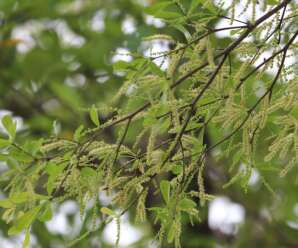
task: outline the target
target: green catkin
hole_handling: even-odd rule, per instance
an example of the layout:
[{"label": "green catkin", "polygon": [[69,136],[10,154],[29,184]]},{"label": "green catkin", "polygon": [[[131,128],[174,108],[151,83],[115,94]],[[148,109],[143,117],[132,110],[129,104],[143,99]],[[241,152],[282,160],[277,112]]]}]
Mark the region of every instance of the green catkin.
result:
[{"label": "green catkin", "polygon": [[255,22],[256,16],[256,6],[257,0],[252,0],[252,19],[251,17],[253,24]]},{"label": "green catkin", "polygon": [[241,78],[244,74],[246,70],[250,65],[250,63],[249,62],[246,62],[242,63],[242,64],[237,72],[233,78],[234,82],[237,84],[240,80]]},{"label": "green catkin", "polygon": [[268,114],[269,102],[269,96],[267,96],[262,103],[262,105],[261,109],[259,113],[259,126],[262,130],[265,126],[267,121],[268,116],[267,112]]},{"label": "green catkin", "polygon": [[[175,75],[176,70],[177,72],[177,67],[179,66],[179,62],[180,62],[182,57],[184,53],[184,51],[183,50],[179,50],[179,51],[174,53],[169,56],[169,62],[170,60],[167,70],[167,76],[169,79],[173,79]],[[183,46],[180,44],[178,44],[176,49],[179,49]]]},{"label": "green catkin", "polygon": [[226,74],[224,70],[221,70],[218,74],[218,76],[216,78],[216,90],[219,92],[224,92],[224,88],[225,86],[224,82],[224,78]]},{"label": "green catkin", "polygon": [[181,218],[179,213],[177,217],[176,215],[176,218],[174,222],[175,224],[174,223],[175,233],[174,241],[175,245],[175,248],[181,248],[181,244],[180,239],[182,230],[181,225]]},{"label": "green catkin", "polygon": [[156,131],[154,127],[152,129],[151,127],[150,134],[148,140],[147,150],[146,157],[146,161],[147,165],[150,165],[152,161],[152,156],[155,144],[156,138]]},{"label": "green catkin", "polygon": [[175,98],[174,93],[175,92],[171,91],[169,92],[169,96],[171,100],[174,104],[170,104],[170,107],[172,115],[172,119],[174,126],[174,128],[179,128],[180,126],[180,122],[179,115],[177,107],[177,104],[174,103],[178,103],[177,102]]},{"label": "green catkin", "polygon": [[244,127],[243,130],[243,138],[242,136],[243,144],[243,153],[247,156],[251,155],[250,154],[250,142],[249,133],[249,129],[248,127]]},{"label": "green catkin", "polygon": [[186,15],[187,12],[180,0],[173,0],[173,1],[180,9],[183,14]]},{"label": "green catkin", "polygon": [[121,229],[120,222],[120,216],[117,216],[115,219],[117,230],[116,238],[115,247],[117,248],[119,247],[120,235],[120,230],[121,232],[120,227]]},{"label": "green catkin", "polygon": [[150,128],[144,128],[138,135],[135,140],[135,142],[133,146],[132,150],[136,151],[138,146],[139,146],[144,136],[149,129]]},{"label": "green catkin", "polygon": [[[295,155],[296,162],[298,162],[298,133],[296,129],[294,141],[294,149],[296,157]],[[297,127],[295,128],[297,129]]]},{"label": "green catkin", "polygon": [[236,7],[237,1],[235,0],[233,0],[231,4],[231,8],[230,6],[231,12],[230,25],[232,25],[234,21],[235,17]]},{"label": "green catkin", "polygon": [[203,52],[206,47],[207,39],[205,38],[203,39],[202,39],[195,45],[194,49],[194,53],[192,54],[193,58],[192,56],[193,60],[195,56],[196,57]]},{"label": "green catkin", "polygon": [[162,248],[162,244],[163,244],[164,237],[166,230],[165,226],[162,222],[162,224],[159,230],[158,235],[158,247]]},{"label": "green catkin", "polygon": [[279,158],[281,159],[285,159],[287,155],[291,145],[292,145],[293,137],[293,135],[291,134],[289,135],[284,139],[283,140],[283,146],[282,146],[280,151],[279,154]]},{"label": "green catkin", "polygon": [[[143,41],[148,41],[161,40],[165,40],[173,42],[175,42],[173,38],[171,36],[163,34],[156,34],[151,36],[145,37],[144,36]],[[153,55],[157,55],[159,54],[155,54]]]},{"label": "green catkin", "polygon": [[205,204],[205,192],[204,179],[203,172],[204,174],[205,164],[205,159],[201,164],[200,168],[199,168],[197,180],[198,186],[199,195],[201,206],[204,206]]},{"label": "green catkin", "polygon": [[284,108],[286,111],[290,110],[290,109],[293,105],[295,100],[295,96],[294,93],[290,92],[286,98],[287,98],[287,100],[284,106]]},{"label": "green catkin", "polygon": [[285,168],[284,168],[281,170],[279,175],[281,176],[279,177],[285,177],[290,171],[297,163],[298,162],[294,159],[289,162],[288,163]]},{"label": "green catkin", "polygon": [[206,45],[207,51],[207,59],[210,66],[212,70],[214,69],[216,65],[215,66],[214,57],[214,51],[212,45],[211,39],[208,38],[207,41],[207,47]]},{"label": "green catkin", "polygon": [[141,195],[138,200],[137,206],[136,209],[136,221],[141,223],[145,221],[146,221],[146,199],[148,194],[148,190],[146,189]]},{"label": "green catkin", "polygon": [[[98,196],[100,190],[112,196],[111,205],[124,210],[133,203],[135,221],[143,223],[146,219],[148,203],[146,200],[149,189],[160,187],[160,180],[170,180],[170,201],[163,202],[152,211],[156,211],[156,219],[161,227],[158,233],[161,248],[165,235],[169,234],[169,229],[173,227],[174,233],[170,238],[176,248],[181,247],[180,240],[182,225],[190,223],[198,216],[197,202],[189,209],[183,209],[180,200],[196,198],[202,206],[214,198],[205,191],[204,182],[205,159],[207,148],[197,134],[203,135],[207,126],[218,144],[210,150],[210,155],[216,159],[225,159],[230,162],[229,167],[230,179],[223,187],[238,183],[246,193],[253,168],[265,166],[264,160],[273,166],[280,164],[279,176],[287,180],[293,180],[297,183],[296,175],[292,175],[298,162],[298,123],[297,119],[298,91],[295,63],[283,67],[273,90],[272,97],[257,94],[257,86],[262,87],[260,91],[270,89],[275,76],[270,74],[268,70],[281,65],[282,53],[269,61],[244,81],[242,87],[235,91],[235,86],[259,64],[269,51],[271,55],[282,49],[293,35],[288,29],[298,11],[288,7],[284,22],[275,34],[270,36],[279,23],[283,9],[258,25],[248,26],[238,23],[236,10],[239,5],[244,6],[241,15],[252,7],[252,16],[250,22],[254,23],[257,9],[260,5],[257,0],[233,1],[225,14],[232,24],[244,26],[231,31],[231,43],[237,45],[231,52],[223,44],[216,44],[218,30],[209,29],[219,20],[211,13],[214,8],[221,15],[220,7],[212,8],[212,1],[193,1],[188,5],[180,0],[173,0],[165,3],[169,9],[174,8],[180,12],[187,13],[189,6],[195,7],[197,11],[208,9],[208,14],[192,12],[186,17],[182,15],[177,20],[180,27],[193,28],[191,36],[183,45],[169,35],[161,34],[145,37],[142,41],[158,41],[177,46],[173,50],[162,52],[153,52],[148,56],[137,54],[127,54],[137,58],[133,61],[123,63],[125,80],[111,99],[99,108],[106,120],[97,128],[84,127],[75,134],[78,138],[71,141],[55,138],[46,139],[35,153],[34,161],[26,162],[19,156],[10,155],[16,153],[17,147],[4,147],[4,156],[10,156],[19,162],[10,166],[8,172],[1,175],[1,179],[9,179],[5,189],[10,191],[9,196],[24,190],[31,195],[40,185],[40,177],[49,178],[43,190],[48,190],[55,201],[62,202],[68,199],[75,199],[79,204],[81,217],[86,218],[86,203],[95,200],[94,209],[90,209],[92,216],[92,232],[100,225],[96,225],[99,201]],[[15,223],[15,217],[42,202],[33,200],[4,211],[3,220]],[[296,41],[289,45],[286,61],[294,61],[298,46]],[[127,140],[122,140],[125,129],[125,122],[130,118],[135,129]],[[166,70],[155,64],[155,56],[170,63]],[[114,218],[117,226],[117,247],[120,239],[120,215],[115,214]],[[119,130],[116,142],[108,143],[107,128],[113,135]],[[274,191],[260,173],[261,180],[266,188],[274,195]],[[214,75],[223,55],[228,57],[218,72]],[[194,178],[197,182],[197,191],[189,191]],[[75,244],[89,235],[88,231],[69,245]],[[178,138],[179,131],[185,122],[187,125],[184,133]],[[237,39],[249,31],[247,38],[237,44]],[[194,103],[194,113],[189,112],[192,103]],[[20,145],[25,151],[30,150],[26,145]],[[282,39],[279,45],[276,41],[280,34]],[[79,109],[88,112],[89,107]],[[162,197],[157,189],[156,197]],[[120,151],[115,157],[115,150]],[[268,4],[271,9],[276,6]],[[271,137],[265,138],[270,133]]]},{"label": "green catkin", "polygon": [[246,13],[249,7],[249,5],[250,5],[252,0],[247,0],[242,10],[239,14],[238,17],[240,17],[245,13]]},{"label": "green catkin", "polygon": [[56,149],[59,149],[69,147],[73,147],[74,145],[75,144],[69,141],[64,140],[61,140],[51,143],[43,145],[40,150],[41,150],[42,153],[47,153],[52,151]]}]

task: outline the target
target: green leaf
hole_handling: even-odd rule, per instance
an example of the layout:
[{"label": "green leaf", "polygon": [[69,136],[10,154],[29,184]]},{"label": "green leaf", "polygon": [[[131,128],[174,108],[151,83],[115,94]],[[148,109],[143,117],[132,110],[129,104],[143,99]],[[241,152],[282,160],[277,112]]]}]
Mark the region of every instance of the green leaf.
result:
[{"label": "green leaf", "polygon": [[298,107],[294,107],[290,112],[291,115],[297,120],[298,120]]},{"label": "green leaf", "polygon": [[245,193],[247,193],[249,180],[251,177],[252,172],[252,168],[247,168],[245,172],[244,171],[243,176],[240,183],[242,188],[243,188]]},{"label": "green leaf", "polygon": [[2,118],[2,123],[5,129],[9,135],[9,137],[11,141],[14,140],[16,132],[16,123],[12,120],[11,116],[7,115]]},{"label": "green leaf", "polygon": [[40,147],[41,147],[43,143],[43,139],[38,139],[40,140],[28,140],[26,141],[24,146],[23,147],[24,151],[25,149],[26,151],[34,156],[40,151]]},{"label": "green leaf", "polygon": [[183,34],[187,40],[190,40],[192,37],[188,30],[182,25],[180,24],[174,24],[173,27],[174,27],[182,33],[183,33]]},{"label": "green leaf", "polygon": [[267,4],[270,5],[275,5],[279,3],[278,0],[267,0]]},{"label": "green leaf", "polygon": [[79,142],[82,136],[82,132],[84,128],[83,124],[82,126],[81,124],[75,131],[73,139],[75,140],[73,141]]},{"label": "green leaf", "polygon": [[165,2],[160,2],[153,5],[145,9],[145,13],[149,14],[158,18],[167,19],[173,19],[181,17],[182,16],[180,13],[164,10],[171,5],[173,5],[173,2],[171,1],[163,1]]},{"label": "green leaf", "polygon": [[2,139],[0,137],[0,149],[4,148],[10,145],[12,143],[8,140]]},{"label": "green leaf", "polygon": [[47,203],[44,208],[42,212],[38,218],[39,220],[43,222],[48,221],[52,219],[52,214],[53,216],[52,212],[51,203]]},{"label": "green leaf", "polygon": [[174,239],[175,235],[175,222],[173,222],[169,230],[167,235],[167,239],[168,243],[172,243]]},{"label": "green leaf", "polygon": [[106,207],[103,207],[99,210],[104,214],[114,216],[116,215],[114,211]]},{"label": "green leaf", "polygon": [[11,201],[15,204],[20,204],[28,201],[32,199],[33,198],[31,194],[31,198],[28,192],[16,192],[14,193],[9,197],[10,201]]},{"label": "green leaf", "polygon": [[57,165],[53,163],[48,163],[45,168],[46,171],[49,176],[47,183],[47,186],[46,186],[48,194],[51,194],[55,186],[55,181],[59,174],[62,173],[62,172],[66,166],[66,163],[64,164]]},{"label": "green leaf", "polygon": [[224,189],[230,186],[235,183],[239,180],[240,180],[243,175],[243,172],[240,171],[235,175],[226,183],[221,187]]},{"label": "green leaf", "polygon": [[94,169],[88,167],[84,167],[81,171],[81,175],[84,177],[89,178],[95,177],[97,173],[96,172]]},{"label": "green leaf", "polygon": [[154,14],[155,17],[167,20],[174,19],[181,17],[182,15],[176,12],[168,11],[161,11]]},{"label": "green leaf", "polygon": [[155,207],[151,207],[153,208],[149,208],[148,210],[154,212],[156,215],[156,219],[159,219],[161,222],[166,223],[168,222],[169,218],[170,215],[168,211],[170,210],[167,208]]},{"label": "green leaf", "polygon": [[165,2],[161,2],[154,4],[155,5],[149,7],[145,9],[145,13],[151,15],[155,15],[155,14],[160,12],[166,8],[167,7],[173,4],[172,3],[171,1],[163,1]]},{"label": "green leaf", "polygon": [[217,14],[217,12],[216,8],[213,3],[213,1],[209,0],[204,0],[206,1],[201,1],[204,7],[208,10],[213,14]]},{"label": "green leaf", "polygon": [[98,127],[100,125],[98,115],[97,109],[96,109],[95,105],[93,105],[90,111],[90,118],[94,124]]},{"label": "green leaf", "polygon": [[48,199],[48,196],[38,194],[29,192],[14,192],[9,198],[10,201],[15,204],[19,204],[30,201],[35,200],[44,200]]},{"label": "green leaf", "polygon": [[30,243],[30,229],[27,229],[26,231],[25,238],[23,243],[22,248],[28,248]]},{"label": "green leaf", "polygon": [[188,211],[196,207],[196,203],[193,201],[187,198],[183,198],[179,203],[179,206],[181,210]]},{"label": "green leaf", "polygon": [[123,61],[122,60],[115,62],[113,65],[114,72],[115,71],[126,71],[128,68],[130,64],[129,62]]},{"label": "green leaf", "polygon": [[62,165],[60,166],[53,163],[48,163],[45,168],[45,172],[46,171],[48,175],[53,176],[59,175],[63,170],[65,166]]},{"label": "green leaf", "polygon": [[25,152],[15,148],[15,147],[12,148],[10,152],[10,156],[12,157],[19,162],[28,163],[32,162],[33,159],[32,156],[31,156]]},{"label": "green leaf", "polygon": [[165,180],[162,180],[160,184],[160,189],[165,202],[168,204],[170,197],[170,191],[171,185],[170,187],[170,182]]},{"label": "green leaf", "polygon": [[192,0],[191,3],[190,7],[188,11],[188,14],[190,14],[195,11],[198,6],[201,2],[201,0]]},{"label": "green leaf", "polygon": [[161,77],[162,77],[165,75],[165,71],[164,73],[160,68],[161,67],[159,67],[154,63],[150,61],[149,66],[152,72],[157,75]]},{"label": "green leaf", "polygon": [[14,224],[8,231],[8,235],[13,235],[17,234],[21,232],[25,229],[29,228],[32,223],[35,219],[42,207],[42,205],[40,205],[33,208],[18,218]]},{"label": "green leaf", "polygon": [[8,199],[2,199],[4,200],[0,200],[0,207],[3,208],[11,208],[15,206],[13,202],[12,202]]},{"label": "green leaf", "polygon": [[175,173],[173,174],[178,175],[182,173],[183,171],[183,165],[179,164],[175,164],[171,169],[172,173]]}]

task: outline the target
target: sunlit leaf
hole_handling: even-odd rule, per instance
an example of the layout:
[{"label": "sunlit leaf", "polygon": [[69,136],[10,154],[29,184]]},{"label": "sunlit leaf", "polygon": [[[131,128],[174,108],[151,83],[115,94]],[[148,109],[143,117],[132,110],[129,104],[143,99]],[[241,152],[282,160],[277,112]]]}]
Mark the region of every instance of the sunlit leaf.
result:
[{"label": "sunlit leaf", "polygon": [[93,105],[90,111],[90,118],[95,125],[98,126],[100,125],[98,114],[98,112],[95,106],[96,105]]},{"label": "sunlit leaf", "polygon": [[8,231],[8,235],[13,235],[17,234],[21,232],[25,229],[29,228],[30,226],[37,216],[42,207],[42,205],[40,205],[33,208],[27,212],[25,213],[16,220],[14,224]]},{"label": "sunlit leaf", "polygon": [[16,132],[16,124],[12,119],[10,115],[7,115],[2,118],[2,123],[8,134],[9,134],[10,140],[13,140],[15,138]]},{"label": "sunlit leaf", "polygon": [[23,242],[22,248],[28,248],[30,244],[30,229],[27,229],[26,233],[25,234],[25,238]]},{"label": "sunlit leaf", "polygon": [[170,197],[170,188],[171,190],[170,182],[165,180],[162,180],[160,184],[160,188],[163,198],[166,203],[169,203]]}]

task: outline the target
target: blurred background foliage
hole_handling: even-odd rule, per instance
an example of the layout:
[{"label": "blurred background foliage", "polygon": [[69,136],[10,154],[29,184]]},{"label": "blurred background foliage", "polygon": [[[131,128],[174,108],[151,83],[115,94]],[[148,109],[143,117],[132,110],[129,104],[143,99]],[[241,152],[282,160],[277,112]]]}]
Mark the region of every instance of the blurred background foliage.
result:
[{"label": "blurred background foliage", "polygon": [[[146,14],[143,9],[156,1],[126,0],[57,0],[1,0],[0,5],[0,103],[1,115],[10,112],[18,121],[19,139],[27,139],[48,137],[60,129],[60,137],[71,138],[75,129],[81,124],[85,126],[91,125],[88,112],[90,106],[94,104],[98,107],[109,106],[109,102],[123,83],[123,74],[113,72],[113,63],[119,60],[131,60],[130,52],[146,53],[147,48],[142,41],[143,37],[159,33],[168,34],[178,40],[184,40],[184,34],[176,28],[166,26],[162,21]],[[211,216],[211,203],[200,212],[201,222],[193,226],[183,226],[182,247],[298,247],[298,224],[297,220],[298,210],[297,184],[292,184],[290,180],[284,180],[271,174],[266,175],[266,169],[262,174],[274,189],[278,190],[278,196],[274,198],[262,184],[259,174],[255,174],[250,185],[250,190],[245,194],[238,183],[224,190],[222,186],[230,175],[225,169],[228,164],[232,162],[232,158],[224,158],[219,161],[210,161],[206,190],[210,193],[218,196],[217,203],[221,202],[221,207],[215,209]],[[50,226],[37,222],[33,225],[32,231],[34,237],[32,247],[66,247],[74,238],[86,232],[92,212],[88,212],[86,220],[81,224],[78,219],[80,210],[70,201],[55,208],[56,222]],[[127,223],[122,227],[124,230],[134,228],[130,237],[122,235],[121,240],[132,239],[134,243],[124,242],[126,247],[155,247],[151,243],[154,238],[153,234],[157,229],[152,220],[141,226],[136,226],[127,214]],[[79,241],[73,247],[113,247],[112,236],[115,232],[106,232],[106,225],[102,224],[100,230]],[[7,238],[7,224],[0,220],[0,247],[20,247],[23,236],[14,238]],[[214,43],[224,46],[229,43],[229,38],[214,38]],[[216,126],[211,126],[209,131],[211,142],[217,135]],[[169,49],[170,43],[160,43],[159,47]],[[114,135],[112,131],[106,134],[108,139],[114,140]],[[229,222],[220,221],[223,215],[226,219],[233,219]],[[138,131],[136,127],[130,135],[135,136]],[[268,166],[268,170],[274,171],[274,166]],[[103,114],[99,117],[103,120],[107,117]],[[60,230],[59,225],[69,229]],[[264,153],[260,147],[260,157]],[[6,166],[0,165],[1,171]],[[220,223],[216,225],[216,217]],[[217,202],[212,202],[214,208]],[[211,221],[215,219],[215,224]]]}]

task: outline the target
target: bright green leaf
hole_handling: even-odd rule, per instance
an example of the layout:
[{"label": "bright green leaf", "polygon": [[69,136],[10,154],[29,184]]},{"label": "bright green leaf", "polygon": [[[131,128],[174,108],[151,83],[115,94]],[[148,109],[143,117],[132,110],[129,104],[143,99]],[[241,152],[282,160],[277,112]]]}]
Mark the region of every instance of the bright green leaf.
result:
[{"label": "bright green leaf", "polygon": [[9,198],[9,200],[15,204],[20,204],[26,202],[28,202],[34,200],[45,200],[49,198],[47,196],[34,193],[26,192],[14,192]]},{"label": "bright green leaf", "polygon": [[96,175],[96,171],[93,169],[88,167],[84,167],[81,171],[81,175],[84,177],[89,178],[95,177]]},{"label": "bright green leaf", "polygon": [[114,72],[115,71],[126,71],[128,68],[130,64],[131,63],[129,63],[125,61],[120,60],[120,61],[115,62],[113,65]]},{"label": "bright green leaf", "polygon": [[175,235],[175,228],[174,221],[170,228],[167,235],[167,241],[170,243],[172,243],[174,239]]},{"label": "bright green leaf", "polygon": [[8,140],[2,139],[0,137],[0,149],[3,148],[4,148],[10,145],[12,143]]},{"label": "bright green leaf", "polygon": [[192,209],[196,207],[196,203],[193,201],[187,198],[183,198],[179,203],[179,206],[181,210],[187,211]]},{"label": "bright green leaf", "polygon": [[145,9],[145,13],[152,15],[154,15],[159,12],[163,10],[167,7],[173,4],[172,1],[163,1],[165,2],[161,2],[154,4],[155,5],[149,7]]},{"label": "bright green leaf", "polygon": [[100,125],[98,115],[97,109],[96,109],[95,105],[93,105],[90,111],[90,118],[94,124],[98,127]]},{"label": "bright green leaf", "polygon": [[53,163],[48,163],[45,168],[45,169],[48,175],[49,174],[51,176],[55,176],[59,174],[63,171],[64,167],[63,165],[57,165]]},{"label": "bright green leaf", "polygon": [[15,206],[13,202],[12,202],[8,199],[2,199],[4,200],[0,200],[0,208],[11,208]]},{"label": "bright green leaf", "polygon": [[267,0],[267,4],[270,5],[275,5],[279,3],[279,1],[277,0]]},{"label": "bright green leaf", "polygon": [[171,169],[172,172],[176,175],[178,175],[182,173],[183,171],[183,166],[180,164],[175,164]]},{"label": "bright green leaf", "polygon": [[82,126],[81,124],[75,131],[74,136],[75,137],[73,137],[76,142],[79,142],[82,136],[82,132],[84,128],[83,124]]},{"label": "bright green leaf", "polygon": [[166,203],[168,204],[170,197],[170,191],[171,185],[170,187],[170,182],[165,180],[162,180],[160,184],[160,189],[163,197]]},{"label": "bright green leaf", "polygon": [[16,124],[12,119],[10,115],[7,115],[2,118],[2,123],[5,129],[9,135],[11,141],[15,138],[16,130]]},{"label": "bright green leaf", "polygon": [[25,238],[23,243],[22,248],[28,248],[30,243],[30,229],[27,229],[26,231]]},{"label": "bright green leaf", "polygon": [[8,231],[8,235],[13,235],[17,234],[21,232],[25,229],[29,228],[32,223],[35,219],[42,207],[42,205],[40,205],[33,208],[18,218],[14,224]]},{"label": "bright green leaf", "polygon": [[52,214],[53,216],[52,212],[51,203],[47,203],[44,208],[39,217],[38,218],[39,220],[43,222],[48,221],[52,219]]}]

